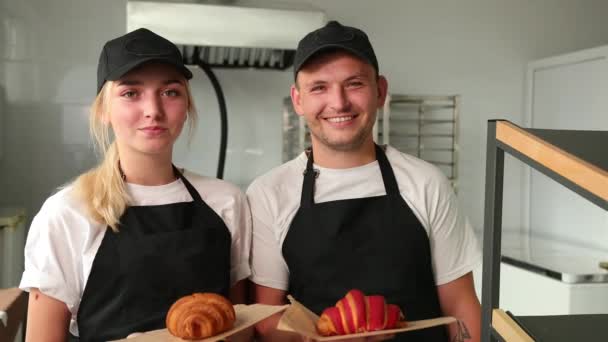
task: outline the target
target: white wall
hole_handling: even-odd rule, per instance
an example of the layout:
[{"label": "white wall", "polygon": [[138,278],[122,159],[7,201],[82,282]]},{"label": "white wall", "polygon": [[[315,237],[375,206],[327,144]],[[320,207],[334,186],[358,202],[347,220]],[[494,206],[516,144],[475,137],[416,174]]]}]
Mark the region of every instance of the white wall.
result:
[{"label": "white wall", "polygon": [[[608,45],[598,48],[588,49],[540,60],[530,63],[528,72],[529,76],[530,101],[527,101],[526,121],[533,127],[556,129],[599,130],[608,130],[608,103],[606,99],[608,88]],[[577,245],[587,250],[601,250],[605,254],[608,250],[608,212],[555,181],[536,171],[531,171],[529,184],[524,189],[524,199],[529,200],[530,206],[529,214],[524,212],[523,216],[529,215],[529,228],[533,235],[547,237],[552,240],[565,241],[572,245]],[[606,146],[594,146],[601,152],[605,151]]]},{"label": "white wall", "polygon": [[0,205],[10,205],[27,207],[29,217],[39,209],[43,200],[59,186],[92,165],[95,159],[89,147],[87,135],[87,107],[95,93],[95,74],[96,63],[102,43],[125,29],[124,19],[125,7],[124,1],[2,1],[0,3],[0,89],[6,98],[5,108],[1,108],[4,123],[0,137],[3,141],[3,156],[0,161]]},{"label": "white wall", "polygon": [[[486,123],[489,118],[506,118],[519,124],[523,123],[523,103],[526,63],[535,59],[608,43],[608,23],[602,18],[608,11],[608,1],[525,0],[507,1],[494,0],[486,1],[469,0],[459,1],[433,0],[383,1],[313,1],[317,7],[325,9],[330,16],[365,29],[374,43],[379,60],[381,72],[388,76],[392,92],[418,94],[462,94],[461,137],[459,200],[476,228],[481,229],[483,223]],[[503,214],[505,228],[518,229],[520,224],[520,197],[521,165],[507,157],[507,174],[505,178],[505,204]]]},{"label": "white wall", "polygon": [[[375,45],[382,74],[387,74],[392,92],[415,94],[462,94],[460,185],[459,199],[477,229],[483,225],[486,119],[504,118],[522,123],[525,65],[530,60],[608,43],[607,2],[600,0],[575,1],[565,0],[465,0],[457,1],[421,0],[363,1],[343,0],[308,2],[327,12],[329,17],[365,29]],[[93,164],[95,159],[87,142],[86,108],[95,94],[95,69],[100,48],[105,41],[125,32],[125,0],[53,0],[0,0],[0,85],[6,94],[1,136],[4,152],[0,162],[0,206],[10,203],[25,206],[31,214],[37,211],[43,200],[57,187]],[[244,186],[255,176],[281,162],[281,99],[287,95],[292,76],[290,72],[226,71],[219,70],[217,75],[224,88],[230,113],[229,153],[226,168],[226,179]],[[215,174],[218,144],[218,121],[217,106],[210,86],[202,72],[196,70],[193,85],[201,118],[197,136],[188,153],[180,142],[176,158],[182,164],[211,175]],[[505,190],[505,227],[517,228],[520,222],[520,165],[509,161]]]}]

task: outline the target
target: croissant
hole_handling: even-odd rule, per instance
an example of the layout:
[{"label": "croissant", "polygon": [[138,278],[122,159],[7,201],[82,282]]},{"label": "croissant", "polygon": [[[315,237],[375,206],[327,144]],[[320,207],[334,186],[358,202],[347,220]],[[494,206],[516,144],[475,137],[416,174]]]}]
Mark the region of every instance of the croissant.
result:
[{"label": "croissant", "polygon": [[322,314],[316,325],[319,334],[323,336],[342,335],[355,333],[366,332],[403,327],[407,326],[404,314],[398,306],[393,304],[386,304],[384,296],[377,295],[365,296],[360,290],[350,290],[346,296],[338,301],[335,306],[325,309]]},{"label": "croissant", "polygon": [[232,328],[235,320],[235,312],[232,303],[227,299],[220,295],[213,293],[195,293],[178,299],[170,308],[166,317],[166,325],[169,332],[175,336],[184,339],[192,340],[205,338],[219,334]]}]

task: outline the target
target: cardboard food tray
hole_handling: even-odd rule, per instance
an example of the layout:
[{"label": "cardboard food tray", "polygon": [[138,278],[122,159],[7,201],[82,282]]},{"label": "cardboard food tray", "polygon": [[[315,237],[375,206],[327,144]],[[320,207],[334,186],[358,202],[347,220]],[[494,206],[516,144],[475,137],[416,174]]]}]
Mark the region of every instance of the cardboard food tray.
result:
[{"label": "cardboard food tray", "polygon": [[423,329],[441,325],[453,323],[457,321],[454,317],[441,317],[439,318],[407,322],[407,327],[396,329],[390,329],[378,331],[325,337],[318,334],[316,330],[316,323],[319,317],[300,303],[296,301],[293,297],[289,296],[291,304],[283,314],[278,326],[279,330],[295,332],[303,336],[311,338],[317,341],[330,341],[378,335],[394,334],[409,331]]},{"label": "cardboard food tray", "polygon": [[[198,342],[211,342],[220,341],[261,321],[273,315],[286,309],[290,305],[279,306],[259,304],[247,305],[239,305],[234,306],[236,314],[236,320],[233,328],[221,334],[204,339],[194,340]],[[170,334],[167,329],[160,329],[158,330],[150,331],[136,337],[114,341],[115,342],[169,342],[186,341]]]}]

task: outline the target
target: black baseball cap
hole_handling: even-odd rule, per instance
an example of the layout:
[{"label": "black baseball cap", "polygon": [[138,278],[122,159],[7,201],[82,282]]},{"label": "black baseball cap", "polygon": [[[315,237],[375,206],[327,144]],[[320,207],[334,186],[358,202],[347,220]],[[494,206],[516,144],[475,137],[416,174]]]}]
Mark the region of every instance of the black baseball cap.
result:
[{"label": "black baseball cap", "polygon": [[372,46],[365,32],[356,28],[342,25],[337,21],[330,21],[325,26],[307,34],[298,44],[294,59],[294,78],[305,63],[314,55],[324,50],[339,49],[345,50],[362,59],[373,66],[378,73],[379,69],[377,59]]},{"label": "black baseball cap", "polygon": [[186,79],[192,79],[192,72],[184,65],[182,56],[179,50],[173,43],[145,28],[141,28],[107,42],[104,46],[100,56],[97,72],[97,92],[98,94],[106,81],[118,79],[133,69],[147,62],[154,61],[172,65],[185,76]]}]

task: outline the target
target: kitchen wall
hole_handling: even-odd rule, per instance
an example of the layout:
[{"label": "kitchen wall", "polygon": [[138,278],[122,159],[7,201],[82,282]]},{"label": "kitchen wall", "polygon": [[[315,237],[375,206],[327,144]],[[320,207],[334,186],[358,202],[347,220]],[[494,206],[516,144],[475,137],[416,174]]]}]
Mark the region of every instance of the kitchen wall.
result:
[{"label": "kitchen wall", "polygon": [[[486,119],[503,118],[522,124],[523,117],[525,65],[531,60],[608,43],[608,2],[601,0],[572,1],[568,0],[472,0],[450,1],[445,0],[323,1],[306,1],[326,11],[329,18],[366,29],[375,46],[382,74],[388,76],[391,92],[413,94],[458,94],[462,95],[459,199],[463,208],[477,229],[481,229],[483,221]],[[126,0],[53,0],[0,0],[0,97],[4,106],[0,108],[0,205],[24,206],[32,216],[48,195],[82,171],[95,164],[95,156],[88,141],[87,108],[95,93],[95,70],[99,52],[104,42],[125,32]],[[225,92],[229,113],[230,129],[225,178],[244,188],[255,176],[281,163],[281,100],[287,94],[292,77],[291,72],[239,70],[218,70],[217,74]],[[177,163],[209,175],[215,174],[219,141],[217,105],[211,86],[201,71],[195,71],[193,87],[201,118],[196,137],[188,148],[186,141],[180,141],[176,153]],[[507,158],[504,217],[506,229],[518,229],[521,221],[520,190],[522,171],[520,164]]]},{"label": "kitchen wall", "polygon": [[[604,1],[588,1],[576,2],[555,0],[541,1],[450,1],[432,0],[428,1],[383,1],[379,2],[317,1],[313,3],[327,11],[330,16],[364,28],[374,41],[382,72],[389,77],[389,88],[398,93],[423,94],[460,94],[462,98],[459,200],[476,228],[481,229],[483,222],[486,139],[486,120],[494,118],[504,118],[522,124],[526,62],[544,57],[608,43],[608,25],[603,22],[602,13],[608,13],[608,4]],[[521,164],[507,156],[503,215],[505,229],[519,229],[521,220]]]}]

